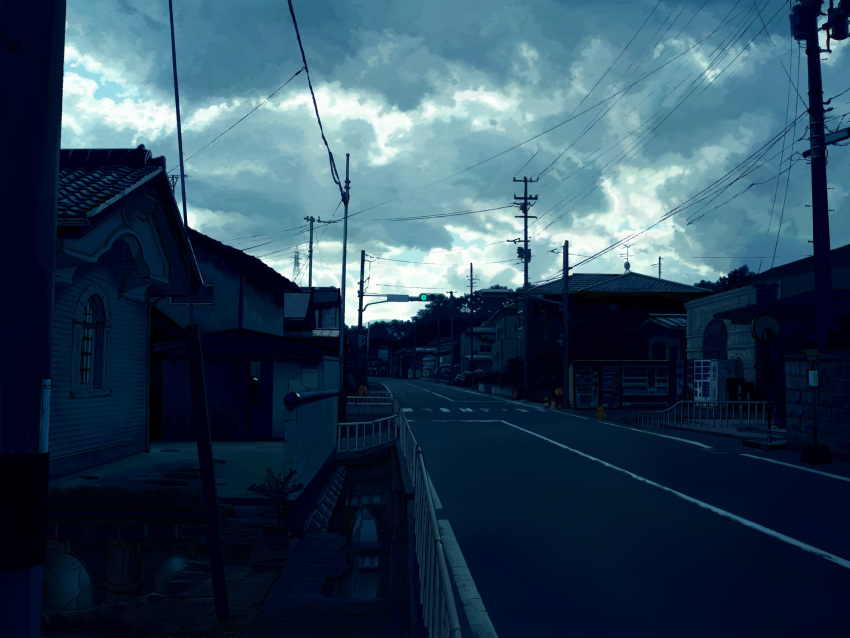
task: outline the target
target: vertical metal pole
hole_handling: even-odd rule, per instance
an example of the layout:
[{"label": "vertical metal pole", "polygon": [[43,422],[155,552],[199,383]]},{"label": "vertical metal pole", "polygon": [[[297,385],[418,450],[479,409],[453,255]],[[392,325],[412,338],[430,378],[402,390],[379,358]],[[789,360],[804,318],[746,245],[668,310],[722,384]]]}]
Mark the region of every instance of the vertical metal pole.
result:
[{"label": "vertical metal pole", "polygon": [[54,290],[54,258],[56,247],[59,157],[62,104],[64,34],[66,7],[64,0],[37,3],[0,2],[0,27],[8,38],[0,47],[0,147],[6,151],[0,159],[0,201],[4,214],[4,234],[0,242],[0,267],[5,274],[3,326],[7,336],[0,373],[0,508],[3,522],[0,535],[0,635],[33,638],[40,635],[48,505],[49,462],[48,441]]},{"label": "vertical metal pole", "polygon": [[344,207],[344,228],[342,262],[340,308],[340,317],[339,328],[340,332],[339,353],[340,377],[340,396],[344,405],[345,387],[345,370],[344,353],[345,325],[344,321],[345,311],[346,256],[347,256],[347,234],[348,212],[349,201],[350,197],[349,190],[350,181],[349,176],[349,162],[350,154],[346,152],[346,167],[345,194],[343,199]]},{"label": "vertical metal pole", "polygon": [[454,373],[454,367],[455,361],[454,357],[455,351],[454,337],[453,324],[453,291],[449,291],[450,297],[450,338],[451,344],[450,359],[451,369],[449,382],[452,383],[453,379],[451,377]]},{"label": "vertical metal pole", "polygon": [[312,289],[312,277],[313,235],[313,231],[315,218],[311,216],[309,217],[304,217],[305,221],[309,221],[310,226],[309,231],[309,239],[308,262],[308,287]]},{"label": "vertical metal pole", "polygon": [[358,384],[365,375],[362,369],[362,355],[360,345],[360,339],[362,331],[363,300],[364,292],[365,268],[365,250],[361,250],[360,269],[360,277],[358,295],[358,319],[357,342],[357,354]]},{"label": "vertical metal pole", "polygon": [[[217,619],[222,622],[229,620],[230,615],[220,532],[219,516],[205,387],[203,360],[199,327],[194,321],[192,292],[190,288],[189,293],[189,324],[186,328],[191,391],[201,479],[214,601]],[[185,240],[188,249],[189,244],[182,137],[172,0],[168,0],[171,32],[172,56],[180,168]],[[187,285],[191,287],[190,261],[187,253]],[[241,326],[242,287],[240,283],[240,330]]]},{"label": "vertical metal pole", "polygon": [[471,321],[470,326],[470,367],[472,387],[473,389],[475,388],[474,361],[474,321],[472,309],[473,281],[473,264],[470,262],[470,294],[469,298],[470,316]]},{"label": "vertical metal pole", "polygon": [[439,384],[440,372],[441,341],[440,320],[440,310],[441,304],[440,295],[437,295],[437,354],[436,359],[435,382]]},{"label": "vertical metal pole", "polygon": [[812,9],[808,14],[810,20],[806,40],[806,50],[808,71],[809,91],[812,202],[815,290],[815,303],[818,346],[823,350],[827,333],[832,323],[832,287],[826,163],[826,149],[824,127],[823,95],[817,22],[822,2],[816,1],[811,3]]},{"label": "vertical metal pole", "polygon": [[568,277],[569,267],[568,251],[569,247],[569,242],[565,240],[563,248],[563,271],[562,302],[563,324],[563,360],[562,364],[563,368],[562,403],[563,408],[567,403],[569,394],[569,307],[568,303],[569,287]]}]

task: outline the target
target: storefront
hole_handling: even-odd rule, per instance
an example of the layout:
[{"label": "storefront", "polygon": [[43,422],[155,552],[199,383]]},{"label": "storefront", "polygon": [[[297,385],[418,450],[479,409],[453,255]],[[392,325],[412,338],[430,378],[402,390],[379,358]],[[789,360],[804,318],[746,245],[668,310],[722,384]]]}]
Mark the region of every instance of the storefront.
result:
[{"label": "storefront", "polygon": [[571,365],[569,395],[571,408],[595,408],[601,404],[610,409],[634,407],[666,407],[672,403],[678,386],[683,384],[676,384],[676,369],[667,361],[617,360],[612,361],[576,361]]}]

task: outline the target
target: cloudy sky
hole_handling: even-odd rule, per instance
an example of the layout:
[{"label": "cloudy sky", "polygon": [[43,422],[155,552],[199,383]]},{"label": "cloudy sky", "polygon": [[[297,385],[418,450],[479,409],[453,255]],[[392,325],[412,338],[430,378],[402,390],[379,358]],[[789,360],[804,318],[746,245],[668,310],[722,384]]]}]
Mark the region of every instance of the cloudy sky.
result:
[{"label": "cloudy sky", "polygon": [[[470,262],[474,264],[475,288],[523,285],[523,270],[512,241],[523,236],[514,197],[523,193],[522,177],[537,179],[527,190],[538,197],[531,211],[529,281],[535,284],[559,275],[563,242],[569,240],[572,272],[622,273],[627,244],[632,271],[657,276],[660,256],[663,278],[686,283],[715,278],[745,263],[756,272],[812,254],[810,171],[800,153],[807,148],[806,55],[790,36],[788,0],[609,1],[413,0],[292,1],[324,132],[342,181],[349,152],[351,192],[347,241],[346,324],[356,323],[360,251],[367,251],[367,294],[469,291]],[[286,0],[174,0],[174,14],[189,222],[196,229],[259,258],[301,286],[308,285],[306,215],[337,223],[315,225],[313,286],[340,286],[344,214],[308,86],[302,59]],[[180,174],[167,0],[67,0],[62,148],[145,147],[166,158],[169,173]],[[834,97],[826,126],[833,131],[849,124],[848,39],[823,56],[824,98]],[[831,246],[850,243],[846,187],[837,177],[849,173],[850,149],[829,147]],[[363,320],[410,318],[419,304],[387,303],[369,307]],[[292,274],[297,250],[301,269]]]}]

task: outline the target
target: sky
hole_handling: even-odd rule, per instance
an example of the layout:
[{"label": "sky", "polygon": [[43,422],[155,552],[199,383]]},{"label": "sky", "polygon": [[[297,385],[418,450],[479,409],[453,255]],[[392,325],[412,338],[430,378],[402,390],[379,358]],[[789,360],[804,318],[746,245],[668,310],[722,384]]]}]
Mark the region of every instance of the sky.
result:
[{"label": "sky", "polygon": [[[603,3],[544,0],[522,3],[509,0],[368,0],[292,2],[315,98],[315,106],[286,0],[174,0],[174,22],[189,226],[260,259],[300,286],[308,286],[309,216],[315,216],[312,285],[340,287],[345,209],[330,164],[328,146],[342,183],[349,153],[350,198],[347,230],[345,322],[356,325],[361,250],[365,251],[366,304],[386,294],[469,293],[471,263],[474,289],[524,285],[523,267],[516,254],[524,228],[515,196],[523,196],[525,176],[532,201],[528,226],[530,284],[561,277],[563,242],[568,241],[571,273],[623,273],[627,250],[631,271],[657,277],[660,256],[662,278],[687,284],[716,279],[745,263],[756,273],[812,254],[811,176],[802,152],[808,148],[806,51],[790,36],[788,0],[611,1]],[[141,144],[166,160],[169,174],[180,174],[168,0],[67,0],[61,148],[131,148]],[[849,40],[831,43],[832,53],[822,53],[824,99],[833,98],[826,122],[828,131],[850,127]],[[850,169],[850,149],[829,146],[828,166],[831,248],[849,244],[848,189],[837,177]],[[411,318],[419,303],[379,303],[364,311],[364,321]]]}]

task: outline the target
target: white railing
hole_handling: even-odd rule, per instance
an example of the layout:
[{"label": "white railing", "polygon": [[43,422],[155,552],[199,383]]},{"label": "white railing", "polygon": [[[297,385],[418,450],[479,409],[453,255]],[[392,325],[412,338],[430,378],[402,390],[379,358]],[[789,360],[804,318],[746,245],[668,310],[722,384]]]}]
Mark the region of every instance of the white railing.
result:
[{"label": "white railing", "polygon": [[346,416],[385,415],[398,413],[398,401],[391,395],[384,393],[380,394],[373,394],[361,396],[346,396]]},{"label": "white railing", "polygon": [[[395,411],[393,415],[369,421],[338,423],[337,450],[341,452],[361,451],[394,440],[399,452],[400,462],[414,488],[414,517],[415,551],[419,569],[420,601],[423,611],[423,620],[430,638],[461,638],[461,632],[447,565],[422,452],[397,401],[390,394]],[[347,399],[362,399],[365,397],[348,397]]]},{"label": "white railing", "polygon": [[399,435],[399,419],[397,414],[370,421],[339,423],[337,431],[337,450],[341,452],[347,452],[362,451],[375,446],[397,440]]},{"label": "white railing", "polygon": [[771,413],[771,403],[766,401],[733,401],[719,402],[681,401],[664,411],[642,413],[638,413],[638,427],[654,428],[663,427],[681,427],[711,430],[733,429],[738,430],[768,430]]},{"label": "white railing", "polygon": [[442,543],[423,455],[402,412],[401,417],[401,435],[399,439],[399,449],[404,459],[404,464],[414,488],[415,551],[419,568],[420,600],[423,611],[423,618],[429,637],[444,638],[461,637],[461,631]]}]

